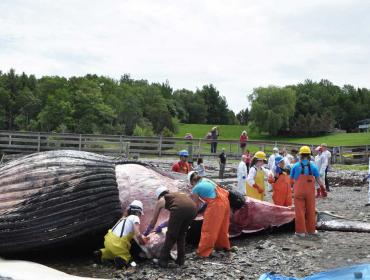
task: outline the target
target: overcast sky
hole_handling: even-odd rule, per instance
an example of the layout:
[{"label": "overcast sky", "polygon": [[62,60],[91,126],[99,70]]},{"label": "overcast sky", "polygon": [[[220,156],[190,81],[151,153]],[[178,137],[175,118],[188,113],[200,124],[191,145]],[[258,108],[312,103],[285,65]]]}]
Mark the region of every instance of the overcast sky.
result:
[{"label": "overcast sky", "polygon": [[193,90],[211,82],[226,98],[230,108],[237,112],[247,106],[247,96],[255,87],[273,85],[284,85],[301,82],[307,79],[319,80],[325,78],[339,85],[348,84],[361,87],[370,87],[370,0],[314,0],[304,1],[290,0],[241,1],[193,0],[186,1],[162,0],[122,0],[100,1],[85,0],[33,1],[0,0],[0,70],[7,71],[14,67],[18,73],[23,71],[28,74],[69,76],[91,73],[118,78],[126,72],[136,79],[146,79],[152,82],[164,82],[168,80],[174,89],[186,88]]}]

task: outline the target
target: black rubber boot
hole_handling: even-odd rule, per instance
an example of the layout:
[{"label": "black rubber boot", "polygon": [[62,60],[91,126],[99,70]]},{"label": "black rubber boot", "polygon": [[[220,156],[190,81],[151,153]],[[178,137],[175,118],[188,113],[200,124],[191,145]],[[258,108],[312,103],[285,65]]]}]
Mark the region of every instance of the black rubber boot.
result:
[{"label": "black rubber boot", "polygon": [[94,263],[98,264],[102,264],[102,252],[99,250],[97,250],[93,252],[93,257]]},{"label": "black rubber boot", "polygon": [[127,266],[127,265],[126,261],[122,258],[118,256],[117,256],[112,260],[114,260],[114,264],[116,269],[120,269],[128,267]]}]

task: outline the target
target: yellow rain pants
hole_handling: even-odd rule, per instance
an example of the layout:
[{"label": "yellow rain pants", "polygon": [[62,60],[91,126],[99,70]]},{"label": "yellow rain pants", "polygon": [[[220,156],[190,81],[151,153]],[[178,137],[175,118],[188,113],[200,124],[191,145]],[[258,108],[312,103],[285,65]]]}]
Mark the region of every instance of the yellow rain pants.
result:
[{"label": "yellow rain pants", "polygon": [[131,241],[135,233],[131,233],[127,235],[120,237],[113,234],[112,230],[109,230],[107,234],[105,236],[104,247],[106,248],[100,249],[102,253],[102,260],[110,260],[117,256],[121,257],[122,258],[128,263],[130,262],[132,257],[131,256],[130,252],[131,246]]},{"label": "yellow rain pants", "polygon": [[260,193],[259,193],[257,189],[247,183],[246,184],[246,190],[247,196],[256,199],[264,201],[265,183],[264,176],[264,172],[262,169],[258,169],[256,174],[255,179],[254,177],[255,182],[258,186],[264,190],[264,192]]}]

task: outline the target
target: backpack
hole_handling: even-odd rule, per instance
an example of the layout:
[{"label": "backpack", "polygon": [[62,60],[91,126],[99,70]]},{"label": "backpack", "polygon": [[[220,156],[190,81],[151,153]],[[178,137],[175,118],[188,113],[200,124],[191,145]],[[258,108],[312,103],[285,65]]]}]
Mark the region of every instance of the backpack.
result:
[{"label": "backpack", "polygon": [[235,210],[237,210],[243,207],[246,201],[244,195],[237,191],[232,189],[229,189],[229,199],[230,207]]}]

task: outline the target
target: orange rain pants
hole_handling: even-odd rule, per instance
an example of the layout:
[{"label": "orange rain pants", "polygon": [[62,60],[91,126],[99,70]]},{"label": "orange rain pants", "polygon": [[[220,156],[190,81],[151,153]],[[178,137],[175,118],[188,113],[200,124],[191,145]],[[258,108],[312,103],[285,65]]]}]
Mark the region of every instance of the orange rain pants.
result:
[{"label": "orange rain pants", "polygon": [[210,256],[214,248],[220,249],[224,249],[229,250],[230,248],[229,236],[228,235],[230,219],[230,211],[229,198],[228,200],[229,192],[219,187],[216,187],[216,198],[212,199],[208,198],[201,198],[207,203],[207,207],[205,211],[204,216],[201,232],[200,242],[197,251],[198,256],[206,257]]},{"label": "orange rain pants", "polygon": [[275,205],[284,206],[292,206],[292,193],[289,175],[283,173],[277,178],[275,182],[269,180],[269,181],[272,185],[273,189],[273,193],[272,198]]},{"label": "orange rain pants", "polygon": [[294,185],[294,193],[295,215],[295,233],[315,233],[316,227],[315,199],[315,177],[311,175],[305,175],[301,174],[295,182]]}]

